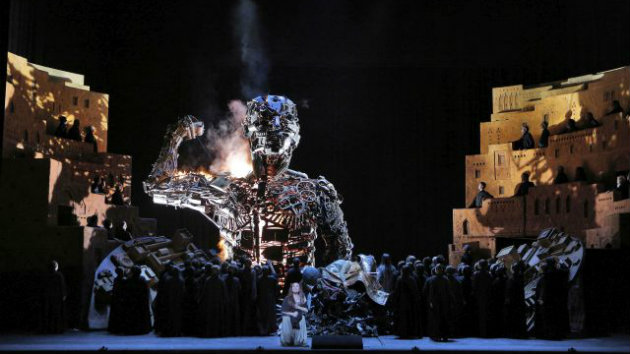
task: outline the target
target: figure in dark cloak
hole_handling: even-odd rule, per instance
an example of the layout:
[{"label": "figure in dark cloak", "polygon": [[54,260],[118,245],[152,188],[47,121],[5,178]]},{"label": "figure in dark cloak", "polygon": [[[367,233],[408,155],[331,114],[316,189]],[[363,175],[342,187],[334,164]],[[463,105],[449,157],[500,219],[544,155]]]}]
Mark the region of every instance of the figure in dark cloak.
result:
[{"label": "figure in dark cloak", "polygon": [[237,269],[235,265],[229,264],[227,271],[227,275],[225,278],[227,293],[227,299],[226,310],[225,325],[226,331],[225,336],[240,336],[241,332],[241,311],[240,307],[241,301],[241,284],[239,279],[236,275]]},{"label": "figure in dark cloak", "polygon": [[384,292],[391,292],[394,287],[397,275],[397,272],[395,267],[392,263],[390,255],[388,253],[384,253],[381,258],[381,262],[377,269],[377,280],[382,287]]},{"label": "figure in dark cloak", "polygon": [[94,134],[95,129],[93,126],[89,126],[85,128],[85,135],[84,142],[89,143],[93,145],[93,152],[97,153],[97,142],[96,138]]},{"label": "figure in dark cloak", "polygon": [[122,288],[126,290],[124,294],[125,302],[129,305],[125,307],[125,320],[127,324],[124,329],[124,334],[145,334],[151,331],[151,319],[149,299],[149,289],[147,283],[141,276],[141,269],[138,265],[131,268],[131,273],[130,277],[126,283],[127,286]]},{"label": "figure in dark cloak", "polygon": [[116,185],[114,192],[111,197],[111,201],[110,203],[114,205],[125,205],[124,198],[120,185]]},{"label": "figure in dark cloak", "polygon": [[612,107],[611,108],[606,114],[607,115],[618,113],[623,113],[623,109],[621,106],[619,101],[618,100],[614,100],[612,103]]},{"label": "figure in dark cloak", "polygon": [[503,337],[505,328],[504,319],[505,294],[506,286],[506,275],[505,268],[499,264],[494,264],[494,278],[491,285],[490,292],[489,317],[490,336],[496,338]]},{"label": "figure in dark cloak", "polygon": [[285,278],[283,291],[283,295],[286,296],[290,293],[290,284],[295,283],[300,283],[302,279],[302,275],[300,267],[300,259],[296,257],[293,259],[291,267],[289,269]]},{"label": "figure in dark cloak", "polygon": [[432,261],[431,257],[427,257],[424,257],[422,261],[424,266],[425,274],[425,279],[428,279],[431,275],[432,265]]},{"label": "figure in dark cloak", "polygon": [[514,196],[524,196],[528,194],[529,189],[535,187],[535,185],[533,182],[529,181],[530,174],[527,172],[523,172],[521,176],[521,183],[518,184],[515,189],[515,193]]},{"label": "figure in dark cloak", "polygon": [[278,296],[278,285],[276,277],[272,273],[270,268],[272,265],[268,264],[263,267],[263,273],[257,284],[257,296],[256,300],[257,310],[257,321],[259,333],[260,335],[265,336],[273,334],[277,331],[276,314],[276,303]]},{"label": "figure in dark cloak", "polygon": [[66,136],[70,139],[78,141],[82,141],[82,138],[80,128],[80,120],[77,118],[75,118],[72,126],[68,131],[68,135]]},{"label": "figure in dark cloak", "polygon": [[535,146],[534,140],[533,137],[529,131],[529,128],[527,124],[523,123],[521,129],[522,135],[520,139],[512,143],[513,147],[513,150],[530,149],[534,148]]},{"label": "figure in dark cloak", "polygon": [[458,281],[460,281],[463,300],[463,307],[461,321],[461,335],[465,337],[469,337],[475,334],[473,329],[477,327],[475,306],[476,308],[476,302],[472,294],[472,267],[462,263],[459,268],[459,272]]},{"label": "figure in dark cloak", "polygon": [[57,137],[63,138],[67,138],[68,134],[68,129],[67,118],[64,116],[59,116],[59,124],[56,129],[54,135]]},{"label": "figure in dark cloak", "polygon": [[449,314],[449,323],[450,337],[457,338],[462,336],[462,325],[464,302],[462,286],[456,275],[456,268],[451,265],[447,266],[445,271],[449,286],[451,297],[451,304]]},{"label": "figure in dark cloak", "polygon": [[536,302],[535,313],[535,333],[537,338],[548,339],[554,338],[557,331],[554,327],[555,323],[553,310],[554,301],[553,296],[553,268],[549,266],[549,262],[542,262],[540,269],[541,275],[536,286],[535,295]]},{"label": "figure in dark cloak", "polygon": [[200,335],[203,337],[222,337],[226,332],[225,325],[225,318],[227,302],[227,290],[225,282],[220,276],[220,266],[207,264],[204,269],[206,274],[201,291],[199,311],[200,317]]},{"label": "figure in dark cloak", "polygon": [[568,183],[569,181],[567,176],[564,171],[564,167],[562,166],[558,166],[556,176],[553,181],[553,184],[559,184]]},{"label": "figure in dark cloak", "polygon": [[584,168],[580,166],[576,168],[574,181],[577,182],[587,182],[587,178],[586,173]]},{"label": "figure in dark cloak", "polygon": [[493,195],[492,195],[485,190],[486,186],[486,182],[480,182],[478,185],[478,193],[475,197],[471,204],[470,203],[469,208],[481,208],[484,200],[494,198]]},{"label": "figure in dark cloak", "polygon": [[472,253],[472,247],[469,245],[464,245],[463,249],[464,251],[463,255],[461,257],[460,263],[472,267],[474,259]]},{"label": "figure in dark cloak", "polygon": [[544,121],[541,124],[541,128],[542,130],[541,135],[539,139],[538,146],[540,148],[546,148],[548,145],[548,141],[550,134],[549,130],[548,129],[548,122]]},{"label": "figure in dark cloak", "polygon": [[414,264],[414,270],[413,275],[415,278],[417,286],[419,299],[419,326],[417,336],[419,338],[423,337],[426,333],[427,323],[426,300],[423,291],[426,280],[424,265],[421,260],[416,260]]},{"label": "figure in dark cloak", "polygon": [[601,123],[595,119],[592,113],[588,112],[585,116],[583,124],[583,125],[580,127],[585,129],[598,127],[601,126]]},{"label": "figure in dark cloak", "polygon": [[416,280],[413,275],[411,265],[405,264],[402,268],[402,272],[396,282],[394,289],[392,302],[394,306],[395,332],[400,338],[405,339],[416,338],[421,331],[420,314],[419,308],[420,306],[420,298]]},{"label": "figure in dark cloak", "polygon": [[511,338],[526,338],[526,310],[524,296],[524,278],[523,274],[524,270],[524,262],[518,261],[512,267],[512,273],[508,278],[506,282],[505,307],[505,315],[506,335]]},{"label": "figure in dark cloak", "polygon": [[555,279],[554,284],[557,288],[556,293],[556,300],[557,302],[555,306],[556,313],[556,317],[558,321],[558,325],[559,331],[558,336],[561,338],[565,338],[570,329],[569,324],[569,307],[568,303],[569,287],[569,267],[564,263],[558,263],[555,270]]},{"label": "figure in dark cloak", "polygon": [[129,241],[134,238],[130,230],[126,221],[122,221],[120,224],[118,229],[116,233],[116,238],[124,242]]},{"label": "figure in dark cloak", "polygon": [[119,334],[124,332],[124,318],[126,310],[125,307],[125,293],[126,281],[124,268],[118,266],[115,271],[116,275],[113,285],[108,323],[108,330],[110,333]]},{"label": "figure in dark cloak", "polygon": [[168,263],[165,271],[158,284],[158,292],[155,301],[155,331],[157,335],[164,337],[174,337],[182,335],[182,309],[184,290],[184,282],[180,274],[179,269]]},{"label": "figure in dark cloak", "polygon": [[565,134],[573,132],[578,130],[577,125],[575,121],[572,117],[573,112],[570,109],[565,115],[565,117],[564,126],[560,132],[560,134]]},{"label": "figure in dark cloak", "polygon": [[430,338],[435,341],[445,342],[448,340],[449,328],[448,326],[452,295],[451,294],[448,281],[444,275],[444,266],[439,263],[433,268],[433,274],[426,282],[423,290],[427,300],[428,312],[428,317],[427,321],[428,327],[427,332]]},{"label": "figure in dark cloak", "polygon": [[472,294],[476,302],[476,308],[478,335],[482,337],[488,337],[489,333],[488,328],[489,304],[490,292],[492,281],[487,269],[488,265],[486,260],[483,259],[477,262],[472,278]]},{"label": "figure in dark cloak", "polygon": [[194,336],[199,335],[198,317],[197,315],[199,307],[198,301],[200,289],[196,276],[196,271],[191,261],[186,261],[184,268],[184,289],[182,303],[182,331],[184,336]]},{"label": "figure in dark cloak", "polygon": [[43,287],[41,294],[41,308],[40,329],[41,333],[56,334],[65,332],[66,322],[65,301],[67,295],[64,275],[59,272],[59,264],[53,260],[49,265],[49,269],[45,275],[42,283]]},{"label": "figure in dark cloak", "polygon": [[621,175],[617,176],[615,189],[613,191],[613,197],[615,201],[621,200],[628,199],[630,195],[629,185],[630,183],[627,181],[625,176]]},{"label": "figure in dark cloak", "polygon": [[240,305],[241,309],[241,333],[244,335],[253,335],[255,332],[255,310],[256,288],[256,272],[251,268],[252,262],[248,257],[243,260],[243,267],[239,273],[239,278],[241,285],[241,293],[240,295],[241,301]]}]

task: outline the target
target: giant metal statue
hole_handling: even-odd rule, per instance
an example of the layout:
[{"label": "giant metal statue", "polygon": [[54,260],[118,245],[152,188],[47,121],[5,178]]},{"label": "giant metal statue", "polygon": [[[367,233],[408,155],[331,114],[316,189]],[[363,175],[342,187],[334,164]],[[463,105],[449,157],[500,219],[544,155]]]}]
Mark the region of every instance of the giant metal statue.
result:
[{"label": "giant metal statue", "polygon": [[203,134],[204,124],[191,116],[187,116],[174,125],[168,127],[163,147],[149,177],[144,183],[145,192],[153,197],[154,203],[194,209],[202,213],[218,227],[228,257],[234,252],[244,252],[260,263],[267,259],[281,261],[300,256],[314,265],[315,238],[322,238],[325,245],[324,256],[327,262],[350,257],[353,245],[350,239],[340,206],[341,200],[333,185],[324,178],[311,179],[305,174],[288,169],[292,154],[300,139],[296,106],[288,97],[269,95],[255,98],[248,103],[246,118],[243,123],[244,135],[249,140],[253,167],[253,172],[243,178],[236,178],[227,174],[215,175],[199,172],[182,172],[177,169],[178,148],[182,141],[194,139]]}]

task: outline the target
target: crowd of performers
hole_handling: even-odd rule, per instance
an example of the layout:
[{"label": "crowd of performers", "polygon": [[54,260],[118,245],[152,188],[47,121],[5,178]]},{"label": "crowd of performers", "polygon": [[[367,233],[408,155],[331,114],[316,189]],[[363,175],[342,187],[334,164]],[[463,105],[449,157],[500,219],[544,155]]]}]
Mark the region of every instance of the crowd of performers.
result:
[{"label": "crowd of performers", "polygon": [[[302,284],[303,275],[318,271],[310,265],[302,265],[296,258],[284,274],[284,288],[280,289],[277,273],[271,263],[253,266],[248,257],[222,262],[215,256],[210,262],[187,261],[182,270],[168,263],[157,284],[157,294],[152,304],[148,282],[141,276],[141,267],[117,268],[112,292],[108,331],[117,334],[147,334],[153,329],[157,335],[166,337],[181,336],[218,337],[279,335],[283,345],[306,345],[306,323],[308,287]],[[468,247],[458,267],[448,265],[443,256],[419,258],[409,256],[395,265],[388,254],[383,254],[375,275],[384,290],[390,293],[384,313],[386,325],[379,329],[379,334],[391,333],[405,339],[427,337],[439,341],[460,337],[498,337],[527,338],[524,290],[524,273],[527,267],[521,262],[513,263],[509,273],[499,261],[482,259],[473,264],[473,258]],[[542,264],[540,281],[536,289],[535,337],[558,340],[579,330],[585,319],[578,281],[570,286],[567,268],[550,258]],[[53,262],[47,287],[42,331],[49,333],[61,333],[64,329],[64,315],[65,285],[57,264]],[[151,313],[155,316],[152,326]],[[285,299],[280,302],[281,292]],[[303,289],[307,289],[306,298]]]},{"label": "crowd of performers", "polygon": [[[458,266],[447,265],[443,256],[427,257],[421,260],[412,255],[394,266],[388,254],[384,254],[378,269],[378,279],[385,291],[392,292],[387,305],[393,314],[395,334],[402,338],[418,338],[427,336],[436,341],[446,341],[450,338],[465,337],[494,337],[525,338],[529,337],[526,327],[526,306],[524,296],[524,274],[526,267],[523,262],[514,262],[510,272],[500,263],[493,260],[482,259],[473,264],[469,248]],[[534,334],[537,338],[550,339],[562,339],[570,333],[570,322],[578,327],[583,324],[584,316],[582,301],[578,291],[569,285],[569,273],[566,267],[549,257],[542,265],[540,281],[536,289],[535,329]]]}]

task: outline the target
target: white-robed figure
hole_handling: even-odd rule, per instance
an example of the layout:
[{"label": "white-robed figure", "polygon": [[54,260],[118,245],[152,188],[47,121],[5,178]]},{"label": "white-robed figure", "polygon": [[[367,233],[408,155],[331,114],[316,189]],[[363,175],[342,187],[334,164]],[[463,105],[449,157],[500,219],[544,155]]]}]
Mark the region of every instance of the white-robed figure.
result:
[{"label": "white-robed figure", "polygon": [[305,315],[308,311],[306,303],[306,299],[301,287],[300,283],[295,282],[290,285],[290,292],[284,299],[282,305],[282,319],[280,331],[280,341],[283,346],[307,346],[307,336]]}]

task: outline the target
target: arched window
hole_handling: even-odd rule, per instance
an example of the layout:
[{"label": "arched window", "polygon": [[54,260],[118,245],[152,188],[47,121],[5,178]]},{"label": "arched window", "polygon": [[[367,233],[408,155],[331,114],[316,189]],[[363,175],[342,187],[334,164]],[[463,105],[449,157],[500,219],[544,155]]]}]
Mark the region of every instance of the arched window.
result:
[{"label": "arched window", "polygon": [[534,204],[534,215],[539,215],[539,200],[537,199],[535,199]]},{"label": "arched window", "polygon": [[556,200],[556,213],[559,214],[561,210],[561,201],[560,197],[557,197]]},{"label": "arched window", "polygon": [[588,218],[589,213],[588,206],[588,200],[584,200],[583,206],[583,210],[584,218]]},{"label": "arched window", "polygon": [[550,201],[548,197],[545,201],[544,207],[545,213],[545,214],[549,214],[550,212]]},{"label": "arched window", "polygon": [[565,205],[566,213],[570,213],[571,209],[571,201],[570,196],[567,196],[565,201]]},{"label": "arched window", "polygon": [[469,224],[468,220],[464,220],[462,226],[462,231],[463,235],[468,235],[469,231]]}]

